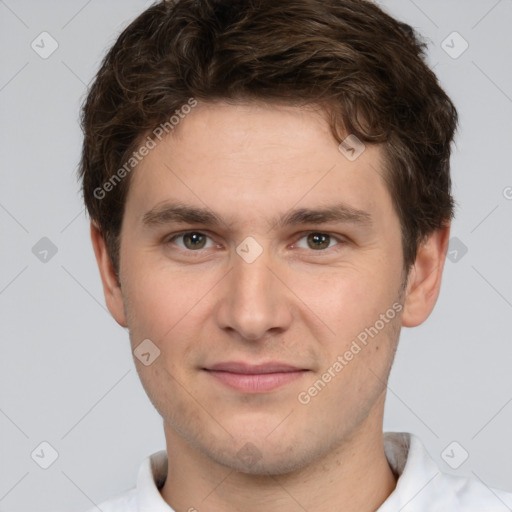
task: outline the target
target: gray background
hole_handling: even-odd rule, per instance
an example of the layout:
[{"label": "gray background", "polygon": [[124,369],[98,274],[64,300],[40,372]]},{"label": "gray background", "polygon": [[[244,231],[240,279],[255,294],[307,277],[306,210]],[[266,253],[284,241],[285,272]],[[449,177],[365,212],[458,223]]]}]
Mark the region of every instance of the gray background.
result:
[{"label": "gray background", "polygon": [[[161,422],[140,385],[129,348],[128,334],[111,319],[104,302],[75,173],[81,145],[81,133],[77,122],[80,103],[104,53],[127,23],[151,3],[140,0],[98,1],[0,0],[0,173],[0,313],[1,345],[0,370],[0,511],[81,511],[134,485],[139,464],[145,456],[165,447]],[[398,17],[418,28],[429,40],[429,61],[460,111],[461,123],[453,158],[454,191],[459,206],[452,231],[451,259],[446,265],[443,288],[436,309],[424,326],[404,331],[389,385],[384,430],[409,431],[420,435],[430,453],[443,470],[480,479],[488,485],[512,491],[512,387],[511,367],[512,269],[512,177],[510,159],[512,139],[512,1],[385,0],[380,3]],[[43,30],[58,42],[58,49],[45,60],[30,47],[33,40],[40,45]],[[59,453],[56,461],[46,470],[37,465],[50,462],[50,449],[38,446],[45,440]],[[35,245],[45,236],[58,248],[55,255],[43,253],[48,241]],[[465,449],[470,457],[455,471],[446,462],[460,461]],[[441,454],[452,441],[458,442],[449,460]],[[457,31],[470,46],[456,59],[464,44],[453,32]],[[45,38],[45,52],[52,42]]]}]

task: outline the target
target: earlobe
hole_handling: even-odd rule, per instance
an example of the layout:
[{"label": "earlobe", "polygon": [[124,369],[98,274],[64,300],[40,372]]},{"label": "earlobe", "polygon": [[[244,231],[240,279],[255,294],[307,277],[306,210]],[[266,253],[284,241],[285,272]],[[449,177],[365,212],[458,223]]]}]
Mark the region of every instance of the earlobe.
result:
[{"label": "earlobe", "polygon": [[114,318],[122,327],[127,327],[123,298],[121,288],[105,243],[104,237],[98,226],[93,221],[90,226],[91,232],[91,239],[102,282],[105,299],[107,307]]},{"label": "earlobe", "polygon": [[408,276],[402,321],[402,325],[406,327],[414,327],[424,322],[433,310],[439,294],[443,269],[448,247],[450,224],[430,234],[419,246],[415,263]]}]

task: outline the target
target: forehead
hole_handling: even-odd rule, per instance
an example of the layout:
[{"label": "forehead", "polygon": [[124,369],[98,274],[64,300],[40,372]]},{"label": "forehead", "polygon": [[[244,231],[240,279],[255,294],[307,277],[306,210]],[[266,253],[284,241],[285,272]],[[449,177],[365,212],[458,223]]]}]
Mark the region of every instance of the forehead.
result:
[{"label": "forehead", "polygon": [[173,131],[162,139],[138,165],[132,175],[127,205],[147,210],[158,204],[171,200],[202,206],[208,205],[220,213],[235,214],[241,221],[244,216],[275,217],[276,212],[298,205],[305,207],[331,203],[335,199],[356,210],[372,210],[377,203],[391,203],[382,175],[382,147],[367,145],[357,159],[347,158],[347,153],[340,150],[332,134],[324,112],[318,109],[256,103],[244,104],[219,103],[200,104],[183,117]]},{"label": "forehead", "polygon": [[301,153],[307,153],[312,157],[318,154],[324,146],[336,144],[327,122],[327,115],[325,111],[316,106],[302,107],[259,102],[243,103],[234,103],[216,102],[214,103],[201,103],[181,121],[177,128],[165,141],[188,144],[193,141],[196,150],[191,156],[198,158],[205,155],[209,158],[228,160],[233,156],[242,166],[246,157],[251,164],[276,162],[277,165],[288,158],[295,158]]}]

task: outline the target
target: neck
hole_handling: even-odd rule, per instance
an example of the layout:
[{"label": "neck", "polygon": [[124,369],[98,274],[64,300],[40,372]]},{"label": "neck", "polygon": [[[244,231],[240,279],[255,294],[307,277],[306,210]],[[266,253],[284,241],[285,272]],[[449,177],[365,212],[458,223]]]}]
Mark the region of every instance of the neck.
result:
[{"label": "neck", "polygon": [[363,428],[328,453],[312,463],[293,472],[277,475],[254,475],[238,472],[217,463],[188,444],[173,430],[165,425],[169,463],[167,479],[161,493],[165,501],[177,512],[192,512],[196,510],[202,512],[233,512],[241,510],[248,512],[266,511],[293,512],[300,510],[342,510],[346,512],[375,512],[396,487],[396,479],[385,457],[382,428],[377,431],[367,432]]}]

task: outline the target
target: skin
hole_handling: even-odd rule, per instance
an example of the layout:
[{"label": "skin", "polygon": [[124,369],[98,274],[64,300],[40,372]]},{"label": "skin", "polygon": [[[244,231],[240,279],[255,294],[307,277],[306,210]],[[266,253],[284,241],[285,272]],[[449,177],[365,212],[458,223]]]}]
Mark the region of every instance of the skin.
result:
[{"label": "skin", "polygon": [[[377,510],[397,484],[384,454],[382,430],[386,385],[402,326],[412,327],[421,324],[430,314],[438,297],[450,226],[433,233],[420,245],[416,262],[408,275],[404,277],[400,225],[382,176],[382,147],[369,145],[353,163],[340,152],[323,115],[312,109],[256,103],[235,105],[218,102],[198,105],[133,171],[121,233],[120,278],[118,283],[101,234],[93,222],[90,230],[108,307],[118,324],[129,328],[132,349],[148,338],[160,349],[160,354],[148,367],[134,358],[144,388],[163,420],[170,465],[162,496],[177,512],[197,510],[203,512],[336,510],[365,512]],[[229,388],[203,369],[225,361],[263,362],[278,361],[305,369],[297,379],[266,393],[247,393]],[[331,222],[281,227],[271,220],[296,208],[318,208],[340,202],[368,213],[372,223]],[[310,388],[365,329],[374,324],[394,303],[403,307],[308,404],[299,403],[298,394]],[[144,215],[169,200],[211,210],[224,220],[218,227],[176,222],[145,226]],[[235,250],[248,235],[255,239],[264,252],[249,264]],[[185,237],[171,238],[189,230],[207,235],[198,249]],[[307,237],[311,232],[331,235],[327,248],[320,248]],[[241,457],[239,452],[249,442],[249,455]]]}]

